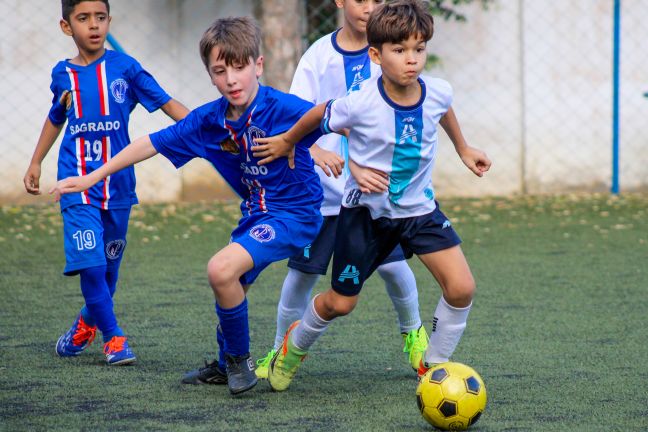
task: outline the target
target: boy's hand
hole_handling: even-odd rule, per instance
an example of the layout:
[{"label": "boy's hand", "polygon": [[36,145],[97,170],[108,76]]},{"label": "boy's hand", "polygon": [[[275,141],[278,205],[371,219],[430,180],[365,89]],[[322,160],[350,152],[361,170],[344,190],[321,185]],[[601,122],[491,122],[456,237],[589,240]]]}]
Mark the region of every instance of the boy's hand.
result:
[{"label": "boy's hand", "polygon": [[74,176],[58,181],[57,184],[53,188],[49,190],[49,194],[53,194],[56,202],[60,201],[61,195],[69,193],[81,192],[90,188],[94,183],[86,176]]},{"label": "boy's hand", "polygon": [[389,177],[386,173],[376,169],[363,167],[350,160],[349,161],[349,166],[351,173],[360,187],[361,192],[366,193],[381,193],[387,191],[389,186]]},{"label": "boy's hand", "polygon": [[40,195],[41,193],[39,186],[39,181],[41,174],[41,168],[40,164],[31,164],[28,168],[26,173],[23,179],[24,185],[27,192],[33,195]]},{"label": "boy's hand", "polygon": [[316,165],[320,167],[329,178],[332,174],[336,179],[342,174],[344,166],[344,159],[334,152],[328,151],[323,149],[316,144],[313,144],[310,149],[311,156]]},{"label": "boy's hand", "polygon": [[284,156],[288,157],[288,162],[291,169],[295,169],[294,158],[294,144],[287,140],[285,134],[282,134],[271,137],[259,138],[254,138],[254,145],[252,146],[253,156],[259,158],[263,158],[258,163],[258,165],[264,165]]},{"label": "boy's hand", "polygon": [[484,152],[475,148],[467,147],[461,151],[460,156],[463,163],[477,176],[482,177],[485,172],[489,170],[492,164],[490,160]]}]

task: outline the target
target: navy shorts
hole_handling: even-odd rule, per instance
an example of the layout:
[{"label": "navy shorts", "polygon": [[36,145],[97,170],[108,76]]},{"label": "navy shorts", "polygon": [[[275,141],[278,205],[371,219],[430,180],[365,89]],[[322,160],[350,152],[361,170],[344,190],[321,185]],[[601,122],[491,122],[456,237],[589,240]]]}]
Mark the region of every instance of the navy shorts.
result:
[{"label": "navy shorts", "polygon": [[[288,267],[298,270],[304,273],[326,275],[327,270],[334,250],[339,215],[333,216],[325,216],[321,229],[316,239],[298,254],[290,258],[288,262]],[[400,245],[397,245],[380,265],[405,260],[404,254]]]},{"label": "navy shorts", "polygon": [[385,218],[372,219],[368,207],[342,208],[339,218],[337,235],[339,240],[335,246],[333,261],[332,286],[337,293],[348,296],[354,296],[359,293],[365,281],[399,243],[402,247],[405,257],[409,258],[414,254],[420,255],[450,248],[460,244],[461,240],[438,205],[433,212],[416,217],[395,219]]},{"label": "navy shorts", "polygon": [[68,207],[62,211],[64,234],[64,247],[66,259],[64,274],[69,276],[78,274],[83,269],[107,264],[107,270],[118,268],[127,244],[126,237],[130,212],[130,208],[122,209],[104,210],[88,205],[79,204]]},{"label": "navy shorts", "polygon": [[255,267],[243,275],[239,281],[244,285],[248,285],[254,282],[263,269],[273,263],[293,256],[314,240],[321,227],[322,217],[313,217],[309,220],[298,220],[287,218],[283,214],[279,218],[267,213],[263,214],[254,214],[241,219],[237,228],[232,232],[231,241],[240,244],[251,256]]}]

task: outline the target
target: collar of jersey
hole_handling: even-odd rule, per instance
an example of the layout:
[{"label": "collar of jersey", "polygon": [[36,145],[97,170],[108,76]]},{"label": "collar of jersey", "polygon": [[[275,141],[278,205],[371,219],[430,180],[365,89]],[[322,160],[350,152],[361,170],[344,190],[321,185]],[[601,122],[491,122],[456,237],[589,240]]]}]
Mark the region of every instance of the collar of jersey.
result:
[{"label": "collar of jersey", "polygon": [[391,99],[389,97],[385,91],[381,75],[376,79],[379,92],[382,97],[387,104],[396,110],[401,111],[412,111],[417,109],[421,107],[425,99],[426,95],[426,87],[424,81],[420,77],[416,78],[421,87],[421,96],[418,102],[410,106],[406,106],[400,105],[395,102]]},{"label": "collar of jersey", "polygon": [[248,119],[252,110],[254,110],[258,102],[261,102],[264,98],[267,88],[259,83],[259,88],[257,93],[255,97],[243,114],[236,120],[230,120],[226,118],[227,110],[229,106],[229,102],[226,98],[222,98],[225,103],[223,104],[224,108],[222,113],[224,121],[228,124],[235,128],[240,128],[238,127],[244,126]]},{"label": "collar of jersey", "polygon": [[367,53],[369,48],[369,44],[363,48],[359,50],[351,51],[345,50],[338,45],[337,40],[337,36],[341,28],[340,28],[331,34],[331,38],[332,44],[335,50],[342,55],[350,57],[353,56],[363,55]]},{"label": "collar of jersey", "polygon": [[65,61],[70,67],[75,68],[86,68],[94,66],[104,60],[108,54],[110,50],[106,48],[103,55],[101,57],[85,66],[71,63],[70,59],[66,59]]}]

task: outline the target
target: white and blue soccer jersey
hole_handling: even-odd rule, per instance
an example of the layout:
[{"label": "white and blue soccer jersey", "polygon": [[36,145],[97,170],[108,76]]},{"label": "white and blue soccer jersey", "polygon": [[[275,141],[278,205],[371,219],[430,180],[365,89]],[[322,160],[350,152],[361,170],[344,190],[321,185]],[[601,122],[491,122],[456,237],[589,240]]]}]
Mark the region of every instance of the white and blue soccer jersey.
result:
[{"label": "white and blue soccer jersey", "polygon": [[390,99],[384,90],[382,80],[378,79],[370,85],[365,86],[359,91],[329,103],[322,124],[322,129],[325,133],[349,128],[349,158],[360,165],[388,173],[390,184],[387,192],[379,193],[361,194],[354,177],[347,178],[342,205],[346,207],[363,206],[369,208],[372,218],[388,217],[393,219],[418,216],[432,212],[436,207],[431,175],[436,158],[437,144],[437,124],[450,107],[452,100],[452,87],[444,80],[420,76],[421,98],[414,106],[400,106]]},{"label": "white and blue soccer jersey", "polygon": [[260,85],[257,95],[244,114],[236,121],[227,120],[226,115],[229,103],[224,97],[193,110],[187,117],[176,124],[150,135],[153,146],[179,168],[192,159],[198,157],[208,160],[243,199],[240,212],[245,216],[267,213],[277,216],[284,214],[294,219],[320,217],[319,209],[322,198],[322,190],[308,148],[320,135],[319,130],[310,134],[295,146],[295,169],[289,169],[287,158],[279,158],[266,165],[258,165],[259,159],[252,155],[253,138],[279,135],[287,130],[314,105],[297,97]]},{"label": "white and blue soccer jersey", "polygon": [[[155,111],[171,99],[150,74],[133,58],[125,54],[107,50],[103,56],[91,64],[84,66],[73,64],[66,60],[58,63],[52,70],[52,81],[53,103],[49,113],[49,120],[56,125],[67,124],[60,148],[58,162],[58,179],[89,174],[104,164],[126,146],[130,141],[128,133],[129,115],[139,102],[150,112]],[[128,208],[137,202],[134,168],[128,167],[108,177],[86,191],[80,193],[66,194],[61,197],[61,210],[76,204],[87,204],[103,209]],[[69,103],[60,103],[64,91],[70,92]]]},{"label": "white and blue soccer jersey", "polygon": [[[319,39],[307,50],[300,60],[293,78],[290,93],[315,104],[323,103],[333,99],[341,98],[350,93],[359,90],[362,85],[381,73],[379,66],[371,62],[368,55],[368,46],[361,50],[355,51],[348,51],[341,48],[336,41],[339,30]],[[322,170],[317,169],[324,192],[324,200],[322,204],[321,211],[324,216],[333,216],[339,213],[346,178],[349,174],[347,166],[342,177],[327,177]],[[316,143],[323,149],[334,152],[348,160],[348,147],[346,138],[337,134],[330,134],[320,138]]]}]

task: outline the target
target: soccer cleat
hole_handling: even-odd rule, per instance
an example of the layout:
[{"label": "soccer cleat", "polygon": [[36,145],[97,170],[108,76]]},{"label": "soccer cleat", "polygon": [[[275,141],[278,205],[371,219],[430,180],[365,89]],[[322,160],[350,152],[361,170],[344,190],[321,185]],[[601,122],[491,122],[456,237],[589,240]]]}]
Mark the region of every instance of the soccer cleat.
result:
[{"label": "soccer cleat", "polygon": [[258,379],[268,379],[268,371],[269,365],[276,352],[277,351],[273,348],[264,358],[257,360],[256,365],[255,373]]},{"label": "soccer cleat", "polygon": [[417,369],[417,378],[420,382],[421,377],[427,373],[429,369],[430,369],[438,365],[438,363],[434,363],[430,364],[426,363],[422,358]]},{"label": "soccer cleat", "polygon": [[104,353],[106,356],[106,362],[110,365],[125,365],[133,363],[136,361],[136,357],[132,350],[129,347],[126,336],[113,336],[109,341],[104,344]]},{"label": "soccer cleat", "polygon": [[284,338],[282,345],[277,351],[272,359],[268,368],[268,380],[273,391],[285,391],[289,386],[296,373],[298,368],[305,358],[307,353],[296,348],[292,343],[290,339],[290,335],[293,330],[300,322],[296,321],[288,329]]},{"label": "soccer cleat", "polygon": [[203,384],[214,384],[218,385],[227,384],[228,381],[226,372],[220,368],[218,360],[215,360],[209,364],[205,359],[205,366],[186,373],[183,377],[181,381],[184,384],[192,384],[196,385]]},{"label": "soccer cleat", "polygon": [[79,315],[69,330],[58,339],[56,346],[56,353],[62,357],[69,357],[78,355],[93,342],[96,335],[97,326],[89,326],[83,319],[82,315],[80,313]]},{"label": "soccer cleat", "polygon": [[226,363],[227,383],[231,394],[235,395],[247,391],[254,387],[258,381],[254,371],[254,363],[249,353],[241,356],[233,356],[226,353],[225,356]]},{"label": "soccer cleat", "polygon": [[407,333],[402,333],[404,343],[403,352],[408,353],[408,360],[413,370],[417,370],[428,345],[428,335],[423,325],[416,330],[412,330]]}]

